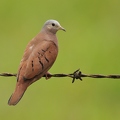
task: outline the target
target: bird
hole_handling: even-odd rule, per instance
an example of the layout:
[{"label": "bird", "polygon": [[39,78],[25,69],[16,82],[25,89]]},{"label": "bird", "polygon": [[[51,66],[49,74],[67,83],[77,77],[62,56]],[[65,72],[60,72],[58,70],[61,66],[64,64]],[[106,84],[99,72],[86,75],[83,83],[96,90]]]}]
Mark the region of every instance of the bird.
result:
[{"label": "bird", "polygon": [[60,24],[57,20],[50,19],[45,22],[41,30],[28,44],[24,52],[22,59],[21,59],[17,74],[17,80],[15,89],[13,93],[9,99],[8,101],[8,105],[13,105],[13,106],[17,104],[21,99],[27,89],[30,85],[38,80],[43,76],[46,75],[46,76],[50,74],[48,71],[51,67],[55,61],[58,54],[58,42],[56,34],[58,30],[61,30],[66,31]]}]

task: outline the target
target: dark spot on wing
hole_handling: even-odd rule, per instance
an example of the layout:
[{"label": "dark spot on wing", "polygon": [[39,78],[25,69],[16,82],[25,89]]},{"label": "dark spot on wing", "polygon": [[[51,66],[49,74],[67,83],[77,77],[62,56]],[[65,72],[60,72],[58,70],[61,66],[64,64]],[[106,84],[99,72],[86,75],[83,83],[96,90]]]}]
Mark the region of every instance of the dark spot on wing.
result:
[{"label": "dark spot on wing", "polygon": [[38,57],[39,61],[40,65],[41,63],[42,69],[44,69],[44,66],[41,60],[40,61],[40,57]]},{"label": "dark spot on wing", "polygon": [[39,60],[40,65],[41,63],[42,69],[44,69],[44,66],[42,62],[40,61]]},{"label": "dark spot on wing", "polygon": [[47,52],[46,51],[42,49],[43,52]]},{"label": "dark spot on wing", "polygon": [[44,57],[47,62],[49,62],[49,61],[46,56]]},{"label": "dark spot on wing", "polygon": [[34,71],[34,65],[32,60],[32,71]]}]

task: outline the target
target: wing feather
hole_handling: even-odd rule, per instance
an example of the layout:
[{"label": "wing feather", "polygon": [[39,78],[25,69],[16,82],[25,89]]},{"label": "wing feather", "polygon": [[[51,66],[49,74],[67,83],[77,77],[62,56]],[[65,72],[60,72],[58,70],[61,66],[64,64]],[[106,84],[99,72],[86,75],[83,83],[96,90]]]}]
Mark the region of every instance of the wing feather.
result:
[{"label": "wing feather", "polygon": [[[57,56],[58,52],[58,48],[54,42],[50,41],[44,41],[46,40],[39,42],[40,43],[35,46],[33,46],[32,52],[29,45],[29,49],[27,46],[27,49],[20,64],[18,75],[18,82],[19,80],[19,76],[25,77],[24,78],[24,80],[31,80],[32,82],[38,79],[44,75],[50,68],[54,62]],[[37,47],[39,49],[33,49]],[[29,56],[28,54],[29,52]]]}]

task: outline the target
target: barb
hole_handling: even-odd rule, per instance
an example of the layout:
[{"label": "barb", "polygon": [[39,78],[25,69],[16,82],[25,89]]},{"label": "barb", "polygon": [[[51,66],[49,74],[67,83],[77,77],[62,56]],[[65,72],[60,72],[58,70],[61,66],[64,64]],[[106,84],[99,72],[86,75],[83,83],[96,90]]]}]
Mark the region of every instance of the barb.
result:
[{"label": "barb", "polygon": [[[42,77],[49,77],[47,78],[54,77],[68,77],[73,78],[72,81],[73,84],[75,80],[78,79],[82,81],[82,77],[98,78],[107,78],[116,79],[120,79],[120,75],[107,75],[93,74],[83,74],[79,69],[77,70],[71,74],[48,74],[47,76],[45,75]],[[0,76],[8,77],[12,77],[12,76],[16,77],[17,75],[18,74],[6,73],[1,73]]]}]

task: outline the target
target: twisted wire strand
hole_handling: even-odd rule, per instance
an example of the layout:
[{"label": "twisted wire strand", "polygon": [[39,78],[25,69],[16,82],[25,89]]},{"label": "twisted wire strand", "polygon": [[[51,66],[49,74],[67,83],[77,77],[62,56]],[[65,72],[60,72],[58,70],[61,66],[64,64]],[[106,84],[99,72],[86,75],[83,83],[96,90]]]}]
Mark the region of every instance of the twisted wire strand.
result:
[{"label": "twisted wire strand", "polygon": [[[75,71],[71,74],[48,74],[47,76],[45,75],[42,77],[68,77],[73,78],[72,81],[73,84],[76,79],[80,79],[82,82],[82,77],[98,78],[107,78],[116,79],[120,79],[120,75],[108,75],[94,74],[83,74],[79,69]],[[0,76],[8,77],[12,77],[12,76],[16,77],[17,75],[18,74],[10,73],[0,73]]]}]

